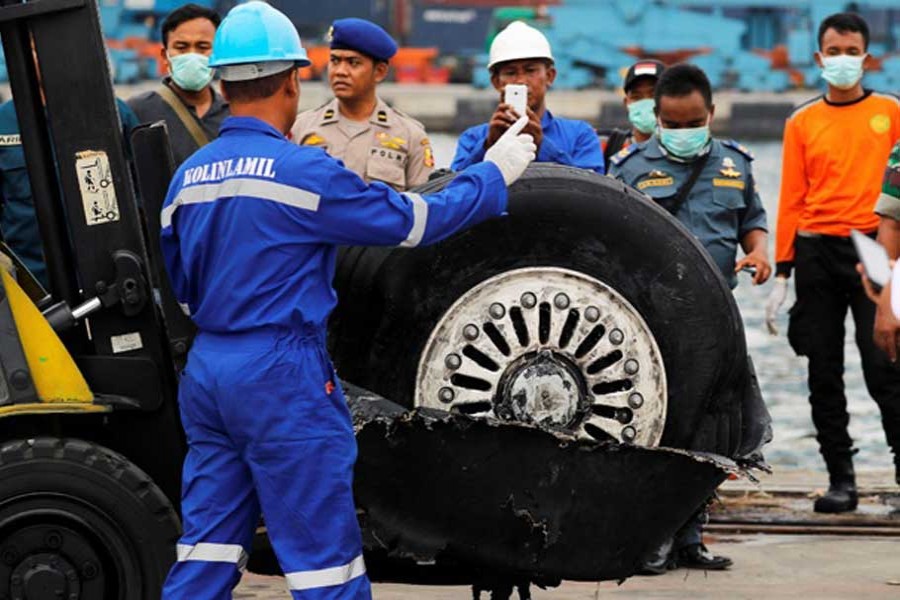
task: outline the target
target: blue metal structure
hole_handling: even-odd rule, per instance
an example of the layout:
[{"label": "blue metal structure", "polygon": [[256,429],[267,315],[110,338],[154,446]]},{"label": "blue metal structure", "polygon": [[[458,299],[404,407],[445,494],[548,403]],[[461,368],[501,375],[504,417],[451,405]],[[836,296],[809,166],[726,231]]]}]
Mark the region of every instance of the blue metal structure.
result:
[{"label": "blue metal structure", "polygon": [[[593,86],[619,87],[621,74],[637,57],[652,56],[670,60],[687,60],[704,68],[716,88],[726,87],[749,91],[782,91],[799,83],[811,87],[820,86],[820,75],[813,59],[817,46],[817,24],[830,14],[853,8],[860,11],[872,28],[871,55],[883,59],[882,68],[867,75],[867,86],[888,91],[900,89],[900,2],[896,0],[870,0],[850,3],[844,0],[565,0],[564,4],[548,8],[549,24],[541,25],[552,44],[560,73],[556,83],[557,88],[575,88]],[[774,69],[771,50],[784,45],[788,64]],[[485,69],[476,68],[474,85],[483,86],[489,83]]]}]

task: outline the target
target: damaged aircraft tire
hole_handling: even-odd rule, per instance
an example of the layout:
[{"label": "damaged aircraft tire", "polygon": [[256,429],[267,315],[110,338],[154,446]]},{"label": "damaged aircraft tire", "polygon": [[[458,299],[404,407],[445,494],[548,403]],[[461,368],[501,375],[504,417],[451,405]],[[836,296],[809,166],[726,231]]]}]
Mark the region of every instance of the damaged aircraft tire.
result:
[{"label": "damaged aircraft tire", "polygon": [[[352,248],[342,250],[335,279],[339,300],[330,328],[330,347],[341,377],[407,407],[422,405],[525,421],[596,438],[710,451],[731,456],[740,442],[740,387],[747,360],[741,318],[732,295],[715,264],[693,236],[664,210],[618,181],[581,170],[549,164],[535,164],[510,188],[508,216],[486,222],[430,247],[408,249]],[[417,193],[437,192],[452,180],[452,174],[419,187]]]},{"label": "damaged aircraft tire", "polygon": [[154,600],[160,598],[165,577],[175,558],[174,549],[180,529],[178,518],[166,497],[147,475],[121,455],[95,444],[74,439],[39,438],[6,442],[0,449],[0,554],[0,597],[36,600],[67,599]]}]

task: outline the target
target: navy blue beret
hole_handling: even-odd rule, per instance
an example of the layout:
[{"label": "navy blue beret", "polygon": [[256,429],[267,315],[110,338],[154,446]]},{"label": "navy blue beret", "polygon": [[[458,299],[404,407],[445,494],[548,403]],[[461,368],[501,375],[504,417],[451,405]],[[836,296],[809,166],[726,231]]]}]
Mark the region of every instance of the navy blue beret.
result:
[{"label": "navy blue beret", "polygon": [[366,20],[357,18],[345,18],[334,21],[330,32],[331,38],[330,49],[342,49],[358,51],[380,61],[388,61],[396,54],[398,47],[395,41],[386,31],[376,24]]}]

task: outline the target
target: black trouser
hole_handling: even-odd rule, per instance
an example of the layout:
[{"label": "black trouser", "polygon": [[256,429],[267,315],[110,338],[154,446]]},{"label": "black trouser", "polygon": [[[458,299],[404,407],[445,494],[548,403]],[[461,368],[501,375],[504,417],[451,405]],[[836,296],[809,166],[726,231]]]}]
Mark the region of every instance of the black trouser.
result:
[{"label": "black trouser", "polygon": [[847,431],[849,420],[843,383],[845,320],[848,307],[852,312],[856,328],[856,342],[861,355],[864,378],[869,393],[879,406],[888,444],[896,453],[900,452],[900,370],[873,344],[873,332],[875,306],[866,296],[855,268],[858,259],[850,239],[830,236],[812,237],[798,237],[795,242],[796,304],[791,308],[788,336],[791,345],[798,355],[809,357],[808,382],[812,415],[821,452],[824,458],[850,456],[852,449],[852,441]]}]

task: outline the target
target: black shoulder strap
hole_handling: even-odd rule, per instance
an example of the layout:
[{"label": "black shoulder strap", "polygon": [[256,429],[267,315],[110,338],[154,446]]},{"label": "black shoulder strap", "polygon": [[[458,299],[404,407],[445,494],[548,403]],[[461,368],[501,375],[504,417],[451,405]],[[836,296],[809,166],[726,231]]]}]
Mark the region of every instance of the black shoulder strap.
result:
[{"label": "black shoulder strap", "polygon": [[695,161],[690,176],[672,197],[672,201],[663,205],[674,217],[677,213],[688,197],[709,159],[711,150]]},{"label": "black shoulder strap", "polygon": [[611,129],[613,130],[608,130],[607,141],[604,153],[605,164],[608,166],[610,162],[611,157],[621,150],[630,136],[630,132],[619,129]]}]

